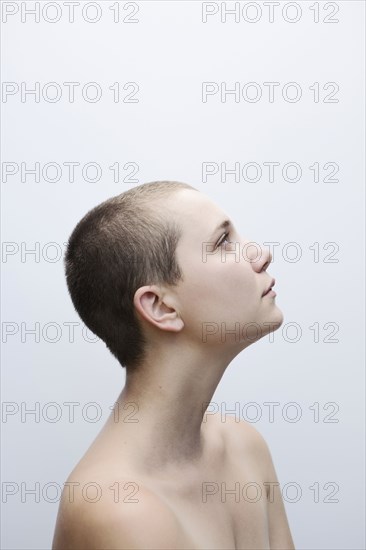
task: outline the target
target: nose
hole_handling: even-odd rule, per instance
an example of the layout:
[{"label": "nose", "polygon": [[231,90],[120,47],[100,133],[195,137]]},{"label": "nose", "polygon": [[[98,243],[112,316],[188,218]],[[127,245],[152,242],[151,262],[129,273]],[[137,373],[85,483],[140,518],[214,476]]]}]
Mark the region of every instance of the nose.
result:
[{"label": "nose", "polygon": [[250,261],[254,270],[259,273],[266,270],[272,261],[272,255],[269,248],[265,247],[260,247],[257,242],[249,248],[253,251],[250,255]]}]

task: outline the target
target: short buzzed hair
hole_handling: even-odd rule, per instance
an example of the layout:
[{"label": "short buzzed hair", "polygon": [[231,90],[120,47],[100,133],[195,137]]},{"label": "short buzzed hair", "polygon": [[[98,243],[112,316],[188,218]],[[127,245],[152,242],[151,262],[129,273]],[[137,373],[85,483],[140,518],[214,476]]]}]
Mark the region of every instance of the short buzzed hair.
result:
[{"label": "short buzzed hair", "polygon": [[136,314],[133,299],[137,289],[145,285],[160,284],[175,285],[182,280],[182,271],[176,260],[175,251],[182,233],[178,224],[172,219],[164,218],[154,210],[154,201],[162,199],[181,189],[199,190],[185,183],[173,181],[156,181],[137,186],[107,200],[90,210],[77,224],[68,241],[64,263],[68,290],[75,308],[85,325],[103,341],[122,366],[129,372],[136,370],[145,357],[147,342]]}]

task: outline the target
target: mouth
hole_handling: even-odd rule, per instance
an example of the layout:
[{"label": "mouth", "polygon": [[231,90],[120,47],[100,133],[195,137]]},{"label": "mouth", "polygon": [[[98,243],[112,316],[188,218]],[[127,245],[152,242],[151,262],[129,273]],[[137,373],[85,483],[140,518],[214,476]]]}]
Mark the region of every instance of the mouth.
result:
[{"label": "mouth", "polygon": [[270,293],[272,294],[270,295],[276,295],[276,294],[273,290],[272,292],[272,288],[275,284],[275,279],[272,279],[270,285],[263,291],[262,296],[263,297]]}]

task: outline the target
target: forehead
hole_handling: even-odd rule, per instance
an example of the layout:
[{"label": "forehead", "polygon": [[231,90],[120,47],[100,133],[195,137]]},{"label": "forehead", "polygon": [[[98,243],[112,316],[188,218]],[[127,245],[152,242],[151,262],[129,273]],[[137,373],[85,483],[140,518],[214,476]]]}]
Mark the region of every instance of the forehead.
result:
[{"label": "forehead", "polygon": [[170,217],[179,224],[183,231],[182,239],[186,240],[199,235],[203,238],[209,237],[220,223],[229,216],[221,208],[205,194],[200,192],[187,189],[183,189],[174,193],[164,200],[165,214],[169,214]]}]

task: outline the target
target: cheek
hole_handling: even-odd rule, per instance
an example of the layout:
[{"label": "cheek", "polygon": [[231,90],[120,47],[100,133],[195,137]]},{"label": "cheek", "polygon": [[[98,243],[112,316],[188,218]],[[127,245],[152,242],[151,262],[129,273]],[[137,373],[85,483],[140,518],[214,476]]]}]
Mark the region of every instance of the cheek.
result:
[{"label": "cheek", "polygon": [[229,266],[224,274],[220,273],[225,279],[225,291],[221,296],[216,292],[216,302],[224,308],[225,317],[233,321],[241,322],[253,317],[258,308],[258,293],[255,281],[254,274],[250,265],[247,266],[243,263],[236,263]]},{"label": "cheek", "polygon": [[227,260],[227,263],[205,264],[197,265],[192,271],[192,276],[186,280],[182,294],[182,315],[187,325],[191,327],[196,332],[202,329],[202,324],[212,322],[219,323],[224,322],[228,323],[239,322],[244,323],[250,321],[254,318],[259,305],[258,289],[255,284],[254,274],[250,265],[245,266],[242,262],[237,263]]}]

